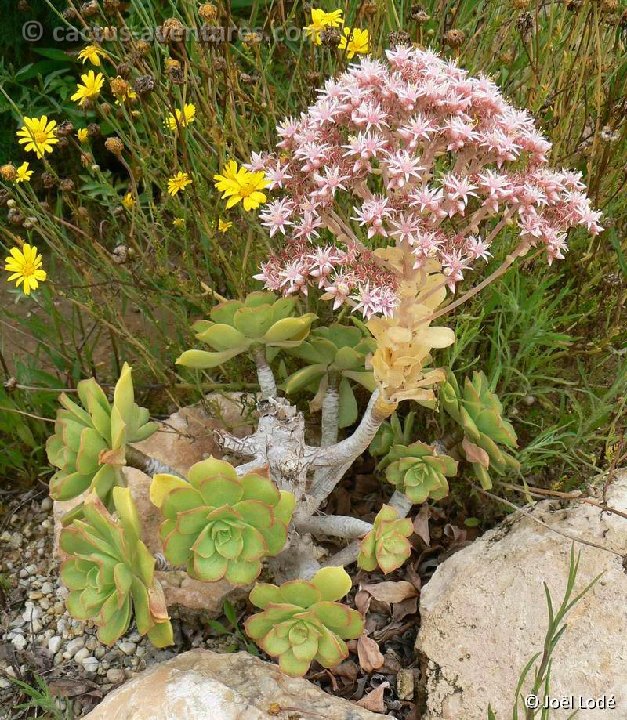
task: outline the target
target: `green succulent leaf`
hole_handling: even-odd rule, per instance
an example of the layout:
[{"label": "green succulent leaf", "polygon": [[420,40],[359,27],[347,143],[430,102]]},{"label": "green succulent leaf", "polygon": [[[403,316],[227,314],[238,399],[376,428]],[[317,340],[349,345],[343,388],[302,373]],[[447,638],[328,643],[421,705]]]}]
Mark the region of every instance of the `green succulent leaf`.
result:
[{"label": "green succulent leaf", "polygon": [[53,499],[64,500],[73,498],[91,488],[111,508],[111,490],[121,482],[120,470],[125,463],[125,449],[127,443],[146,439],[158,428],[157,424],[150,422],[148,410],[137,405],[134,399],[131,368],[125,362],[113,394],[113,403],[109,402],[105,394],[93,378],[79,382],[77,389],[82,408],[63,393],[60,397],[61,408],[57,412],[54,435],[48,439],[46,446],[49,462],[58,469],[50,483],[50,492]]},{"label": "green succulent leaf", "polygon": [[448,493],[448,484],[445,476],[455,475],[457,471],[457,464],[450,456],[436,454],[431,447],[420,442],[416,442],[407,446],[399,444],[393,446],[380,466],[386,466],[386,480],[396,486],[399,491],[404,493],[413,503],[418,504],[425,502],[429,498],[436,500],[443,499]]},{"label": "green succulent leaf", "polygon": [[378,566],[386,574],[400,568],[411,555],[411,546],[407,538],[413,533],[412,521],[408,519],[399,519],[396,509],[384,504],[374,521],[373,530],[368,533],[362,541],[357,562],[358,566],[367,571],[373,571]]},{"label": "green succulent leaf", "polygon": [[342,597],[351,589],[351,579],[343,568],[329,567],[318,571],[311,581],[292,581],[279,586],[259,582],[250,594],[251,603],[264,610],[248,618],[245,624],[245,631],[267,654],[278,659],[281,670],[290,676],[301,676],[306,673],[312,661],[316,660],[325,667],[334,667],[348,656],[348,649],[344,640],[358,638],[363,631],[364,623],[361,614],[336,601]]},{"label": "green succulent leaf", "polygon": [[235,468],[228,462],[211,457],[192,466],[188,473],[189,483],[170,475],[156,475],[151,484],[150,497],[165,518],[161,527],[165,556],[174,565],[185,565],[190,575],[204,581],[213,582],[225,578],[234,585],[249,585],[259,576],[262,557],[277,555],[282,550],[287,539],[287,530],[295,504],[295,497],[285,491],[279,491],[264,471],[257,471],[238,477]]},{"label": "green succulent leaf", "polygon": [[69,612],[79,620],[92,620],[98,627],[98,637],[104,644],[112,644],[127,631],[134,611],[139,632],[150,635],[159,647],[172,643],[172,632],[161,588],[154,579],[154,559],[140,538],[141,530],[137,513],[128,488],[116,487],[113,492],[113,502],[117,519],[110,513],[95,493],[90,494],[61,530],[60,546],[68,555],[61,568],[61,578],[70,591],[66,603]]}]

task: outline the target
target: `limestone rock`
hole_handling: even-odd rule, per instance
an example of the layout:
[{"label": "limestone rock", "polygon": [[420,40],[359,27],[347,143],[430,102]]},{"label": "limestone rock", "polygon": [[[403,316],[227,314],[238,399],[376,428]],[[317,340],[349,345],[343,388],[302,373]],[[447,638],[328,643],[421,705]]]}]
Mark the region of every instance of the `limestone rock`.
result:
[{"label": "limestone rock", "polygon": [[86,716],[86,720],[203,720],[285,720],[299,718],[306,720],[379,720],[381,716],[360,708],[348,701],[325,693],[307,680],[287,677],[281,673],[277,665],[264,662],[244,652],[233,654],[219,654],[206,650],[193,650],[145,671],[108,695],[99,705]]},{"label": "limestone rock", "polygon": [[[206,397],[208,412],[199,406],[183,407],[161,424],[161,429],[145,441],[136,445],[143,452],[185,474],[191,465],[209,456],[222,457],[221,451],[213,439],[212,428],[226,428],[234,434],[241,436],[252,432],[244,398],[239,394],[233,394],[227,397],[216,393]],[[193,609],[201,609],[213,614],[220,614],[225,598],[232,599],[242,592],[225,581],[216,583],[203,583],[188,577],[185,572],[177,570],[158,571],[157,576],[163,587],[168,605],[180,605]],[[149,500],[150,478],[139,470],[126,467],[123,471],[142,522],[144,542],[153,554],[163,553],[159,533],[162,518],[158,510]],[[55,553],[63,560],[63,555],[58,546],[58,540],[61,529],[61,517],[82,501],[83,496],[60,502],[55,501],[53,505]]]},{"label": "limestone rock", "polygon": [[[522,669],[534,654],[541,651],[547,627],[547,605],[542,582],[548,584],[555,608],[561,604],[567,580],[571,540],[517,513],[444,562],[421,591],[421,627],[416,647],[427,658],[427,714],[423,720],[485,720],[489,702],[500,720],[511,718],[515,688]],[[566,616],[567,628],[555,650],[551,676],[551,696],[615,697],[616,717],[627,717],[627,576],[621,555],[627,555],[627,520],[584,503],[570,503],[567,507],[551,500],[538,503],[531,513],[552,529],[604,546],[605,551],[576,542],[575,551],[582,550],[575,591],[582,589],[601,572],[603,577]],[[627,512],[627,472],[623,472],[608,491],[608,505],[622,512]],[[587,709],[578,714],[587,720],[607,720],[612,710]],[[571,716],[571,711],[554,710],[550,716],[558,720]]]}]

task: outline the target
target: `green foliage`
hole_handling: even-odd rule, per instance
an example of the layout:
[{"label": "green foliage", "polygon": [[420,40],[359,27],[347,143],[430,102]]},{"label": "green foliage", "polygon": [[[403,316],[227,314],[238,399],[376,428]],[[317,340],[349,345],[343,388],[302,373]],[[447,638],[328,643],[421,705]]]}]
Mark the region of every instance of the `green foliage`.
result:
[{"label": "green foliage", "polygon": [[224,302],[213,308],[210,314],[210,320],[199,320],[193,326],[198,340],[210,346],[214,352],[193,349],[185,352],[177,359],[177,364],[192,368],[203,369],[213,368],[222,364],[240,354],[260,347],[275,348],[289,348],[298,346],[308,336],[312,322],[317,318],[314,313],[308,313],[298,317],[293,317],[296,300],[292,298],[277,298],[272,293],[260,292],[253,292],[248,294],[244,302],[233,300]]},{"label": "green foliage", "polygon": [[364,623],[360,613],[338,602],[351,588],[351,579],[344,569],[339,567],[328,567],[319,570],[310,582],[299,580],[287,582],[279,587],[272,584],[258,583],[250,594],[250,601],[263,611],[248,618],[245,624],[246,633],[269,655],[278,659],[281,670],[291,676],[301,676],[306,673],[312,661],[316,660],[324,667],[334,667],[349,655],[345,640],[358,638],[363,631]]},{"label": "green foliage", "polygon": [[403,493],[415,504],[424,503],[427,499],[440,500],[448,495],[448,487],[447,476],[454,476],[457,472],[457,462],[447,455],[436,453],[432,447],[420,442],[416,442],[407,446],[401,445],[394,445],[380,464],[379,469],[385,469],[387,481],[394,485],[399,491]]},{"label": "green foliage", "polygon": [[226,461],[209,458],[192,466],[188,473],[189,482],[173,475],[156,474],[151,485],[150,496],[165,518],[160,530],[166,558],[174,565],[186,565],[188,573],[199,580],[213,582],[224,578],[235,585],[245,586],[253,582],[260,574],[264,557],[277,555],[284,547],[295,502],[294,496],[286,491],[279,491],[266,474],[253,472],[238,478],[235,468]]},{"label": "green foliage", "polygon": [[[7,674],[6,676],[10,683],[24,695],[28,699],[24,702],[17,703],[13,708],[15,710],[36,710],[36,717],[41,717],[45,720],[71,720],[75,717],[72,708],[72,702],[69,700],[65,713],[60,710],[57,703],[57,699],[52,693],[44,678],[35,674],[32,682],[28,682],[12,677]],[[39,711],[45,713],[40,716]]]},{"label": "green foliage", "polygon": [[69,557],[61,566],[61,578],[70,591],[66,601],[67,610],[77,619],[93,621],[98,627],[98,637],[104,644],[111,645],[128,630],[133,613],[138,632],[146,635],[156,647],[163,647],[173,643],[172,631],[162,589],[154,577],[155,560],[141,539],[141,525],[129,489],[115,486],[112,494],[117,520],[112,516],[97,496],[93,493],[76,509],[70,512],[63,520],[64,526],[60,535],[60,547]]},{"label": "green foliage", "polygon": [[413,531],[413,525],[411,520],[407,518],[399,519],[397,511],[393,508],[384,504],[374,520],[374,527],[362,540],[357,563],[359,567],[367,571],[373,571],[378,567],[387,574],[401,567],[411,554],[411,546],[408,540]]},{"label": "green foliage", "polygon": [[77,390],[83,408],[73,401],[64,393],[58,398],[63,408],[57,412],[55,432],[45,445],[50,463],[59,469],[50,481],[50,495],[57,500],[67,500],[75,497],[91,487],[108,504],[112,489],[121,483],[120,472],[125,463],[125,448],[127,443],[138,442],[147,438],[157,430],[157,423],[149,422],[149,411],[135,404],[130,365],[125,364],[115,387],[112,404],[94,378],[79,382]]},{"label": "green foliage", "polygon": [[374,457],[378,457],[385,456],[395,444],[410,445],[416,416],[416,411],[410,411],[402,422],[399,416],[396,412],[391,415],[389,420],[382,423],[371,443],[368,449],[369,453]]},{"label": "green foliage", "polygon": [[461,428],[464,434],[462,446],[466,459],[472,463],[473,469],[482,486],[489,490],[493,485],[487,469],[492,469],[501,476],[509,470],[517,471],[520,467],[518,461],[498,446],[503,445],[509,448],[516,448],[516,434],[511,424],[502,417],[502,406],[496,394],[490,391],[487,379],[483,372],[474,372],[471,380],[467,377],[462,392],[452,372],[448,372],[446,382],[441,385],[439,396],[442,407],[455,421]]},{"label": "green foliage", "polygon": [[284,386],[288,395],[306,388],[321,398],[330,383],[339,388],[339,427],[343,428],[353,424],[358,419],[357,401],[350,383],[355,382],[361,385],[371,392],[376,388],[373,373],[365,369],[366,358],[376,350],[376,341],[359,328],[334,323],[326,327],[320,327],[313,330],[309,338],[298,347],[288,352],[292,355],[305,361],[307,365],[289,376]]}]

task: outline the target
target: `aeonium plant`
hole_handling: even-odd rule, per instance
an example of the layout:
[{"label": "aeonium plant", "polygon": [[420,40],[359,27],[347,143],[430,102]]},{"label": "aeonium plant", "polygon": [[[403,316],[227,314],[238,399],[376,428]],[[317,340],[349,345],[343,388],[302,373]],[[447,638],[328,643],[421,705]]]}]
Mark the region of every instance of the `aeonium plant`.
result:
[{"label": "aeonium plant", "polygon": [[[509,105],[488,77],[474,77],[430,51],[398,46],[384,61],[367,58],[326,83],[317,100],[299,119],[282,122],[276,152],[254,154],[248,167],[251,172],[264,173],[272,196],[259,215],[270,236],[285,236],[283,246],[263,263],[258,277],[266,287],[241,301],[224,300],[194,326],[201,348],[188,349],[178,360],[179,366],[206,371],[245,353],[255,362],[259,384],[258,427],[243,439],[218,430],[214,435],[224,451],[243,459],[238,466],[212,459],[192,468],[187,478],[133,448],[134,433],[119,436],[113,410],[92,411],[99,394],[91,388],[84,414],[71,407],[88,442],[84,447],[60,422],[59,439],[50,445],[51,460],[70,478],[76,469],[81,481],[62,481],[66,498],[89,484],[107,493],[124,475],[107,471],[107,484],[93,483],[94,476],[112,455],[154,477],[151,497],[163,515],[162,538],[168,560],[206,582],[225,578],[237,584],[251,584],[263,568],[278,584],[258,583],[249,597],[262,611],[246,623],[248,634],[290,674],[303,674],[313,659],[328,667],[345,658],[345,640],[358,636],[362,626],[355,612],[338,602],[350,590],[350,579],[342,567],[358,560],[362,569],[392,572],[411,555],[409,512],[413,504],[444,498],[458,462],[437,442],[431,444],[411,437],[411,424],[389,423],[372,446],[394,491],[373,522],[319,512],[330,493],[403,400],[435,411],[439,403],[463,432],[455,457],[472,463],[478,480],[487,488],[493,475],[515,469],[515,459],[501,448],[515,446],[515,434],[501,413],[501,405],[479,373],[461,389],[447,368],[437,367],[436,353],[454,342],[456,333],[440,319],[483,289],[523,255],[546,252],[549,263],[564,256],[569,229],[580,225],[597,234],[600,214],[591,208],[578,173],[548,168],[550,145],[535,128],[530,115]],[[314,394],[311,413],[321,410],[319,445],[306,443],[304,414],[292,403],[304,390]],[[331,303],[339,318],[311,330],[317,317],[300,311],[299,297],[311,294]],[[506,260],[461,294],[458,285],[490,258],[497,247]],[[293,370],[281,389],[272,366],[279,353],[302,365]],[[125,425],[141,433],[145,416],[126,400],[124,412],[133,411]],[[365,409],[359,414],[357,395],[371,393]],[[339,431],[357,420],[356,427],[342,438]],[[327,549],[330,541],[343,545],[334,555]]]}]

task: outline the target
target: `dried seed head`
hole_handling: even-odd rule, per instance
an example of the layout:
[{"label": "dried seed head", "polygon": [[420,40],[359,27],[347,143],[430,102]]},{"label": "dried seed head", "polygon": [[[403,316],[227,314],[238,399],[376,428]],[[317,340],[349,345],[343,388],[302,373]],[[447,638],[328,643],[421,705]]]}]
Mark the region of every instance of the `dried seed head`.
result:
[{"label": "dried seed head", "polygon": [[612,13],[619,9],[619,0],[601,0],[600,6],[601,12]]},{"label": "dried seed head", "polygon": [[2,179],[8,182],[14,181],[17,175],[16,167],[10,163],[0,166],[0,175]]},{"label": "dried seed head", "polygon": [[90,17],[98,14],[100,9],[97,0],[89,0],[88,2],[84,2],[81,6],[80,11],[83,17]]},{"label": "dried seed head", "polygon": [[130,78],[132,67],[127,63],[121,63],[117,66],[116,70],[119,76],[125,79]]},{"label": "dried seed head", "polygon": [[104,103],[100,104],[100,108],[103,115],[106,116],[110,115],[113,109],[112,105],[109,103]]},{"label": "dried seed head", "polygon": [[61,122],[56,129],[55,134],[58,138],[66,137],[72,134],[74,130],[73,122],[66,120]]},{"label": "dried seed head", "polygon": [[378,9],[378,3],[374,0],[365,0],[361,6],[363,14],[367,17],[371,17],[375,15]]},{"label": "dried seed head", "polygon": [[105,144],[106,149],[117,157],[121,157],[121,155],[124,149],[124,145],[120,138],[116,136],[113,136],[106,139]]},{"label": "dried seed head", "polygon": [[14,208],[10,208],[9,213],[8,211],[7,218],[9,223],[14,225],[19,226],[23,225],[25,219],[23,215],[19,211]]},{"label": "dried seed head", "polygon": [[185,28],[181,21],[176,18],[168,18],[160,28],[157,37],[160,43],[182,42],[185,38]]},{"label": "dried seed head", "polygon": [[452,48],[458,48],[462,46],[465,41],[466,37],[464,32],[458,29],[450,29],[444,36],[443,40],[445,44]]},{"label": "dried seed head", "polygon": [[398,46],[407,46],[411,45],[411,38],[409,34],[405,31],[399,30],[401,31],[394,31],[389,34],[389,44],[392,49]]},{"label": "dried seed head", "polygon": [[325,46],[334,48],[338,47],[341,41],[342,36],[338,28],[330,27],[326,27],[320,34],[321,44]]},{"label": "dried seed head", "polygon": [[206,22],[211,22],[217,18],[217,10],[216,6],[210,3],[203,3],[198,10],[199,17]]},{"label": "dried seed head", "polygon": [[78,14],[74,7],[69,7],[65,9],[64,9],[62,13],[62,17],[66,20],[70,21],[78,17]]},{"label": "dried seed head", "polygon": [[120,10],[121,4],[120,0],[103,0],[103,9],[105,13],[110,14],[116,13]]},{"label": "dried seed head", "polygon": [[139,40],[135,43],[134,48],[135,52],[140,56],[145,56],[149,54],[151,47],[149,42],[145,40]]},{"label": "dried seed head", "polygon": [[93,157],[91,154],[87,153],[82,153],[80,157],[80,160],[83,167],[87,168],[91,166],[93,162]]},{"label": "dried seed head", "polygon": [[53,174],[48,171],[44,171],[41,175],[41,180],[43,185],[45,189],[50,189],[56,186],[57,182],[57,178]]},{"label": "dried seed head", "polygon": [[243,44],[249,47],[254,47],[260,45],[263,39],[262,33],[255,31],[246,31],[240,36]]},{"label": "dried seed head", "polygon": [[22,12],[26,12],[30,10],[31,9],[29,4],[27,0],[19,0],[18,4],[17,2],[17,7],[18,11]]},{"label": "dried seed head", "polygon": [[60,179],[59,185],[59,189],[63,192],[70,192],[74,190],[74,184],[73,180],[68,178]]},{"label": "dried seed head", "polygon": [[129,94],[130,87],[129,83],[124,79],[120,76],[118,76],[110,80],[110,84],[111,92],[117,97],[124,97]]},{"label": "dried seed head", "polygon": [[424,24],[430,20],[430,17],[424,9],[419,5],[415,5],[411,7],[410,15],[411,19],[420,24]]},{"label": "dried seed head", "polygon": [[216,71],[221,71],[225,69],[226,67],[226,61],[224,57],[220,56],[217,56],[213,58],[213,67],[214,67]]},{"label": "dried seed head", "polygon": [[57,148],[62,149],[67,148],[69,145],[69,141],[68,137],[62,137],[58,139],[60,140],[57,144]]},{"label": "dried seed head", "polygon": [[252,85],[256,84],[258,78],[253,75],[248,73],[240,72],[239,74],[239,78],[242,83],[248,85]]},{"label": "dried seed head", "polygon": [[151,75],[145,74],[137,77],[134,84],[134,88],[138,95],[143,96],[147,95],[154,90],[155,84],[154,78]]},{"label": "dried seed head", "polygon": [[170,80],[173,84],[183,84],[185,79],[185,74],[180,62],[169,58],[166,62],[166,69],[168,76]]},{"label": "dried seed head", "polygon": [[117,264],[122,264],[126,262],[129,254],[127,246],[120,244],[113,249],[112,256],[112,261]]},{"label": "dried seed head", "polygon": [[529,6],[531,2],[531,0],[512,0],[512,5],[514,9],[522,11],[522,10],[526,10]]},{"label": "dried seed head", "polygon": [[89,219],[90,215],[90,213],[88,209],[84,207],[80,206],[82,207],[77,208],[75,212],[76,217],[80,220],[85,220]]},{"label": "dried seed head", "polygon": [[93,138],[95,138],[99,137],[101,133],[100,126],[96,123],[90,123],[87,128],[88,131],[88,135]]},{"label": "dried seed head", "polygon": [[315,71],[307,72],[306,77],[307,81],[313,85],[316,85],[320,83],[322,79],[322,73]]}]

